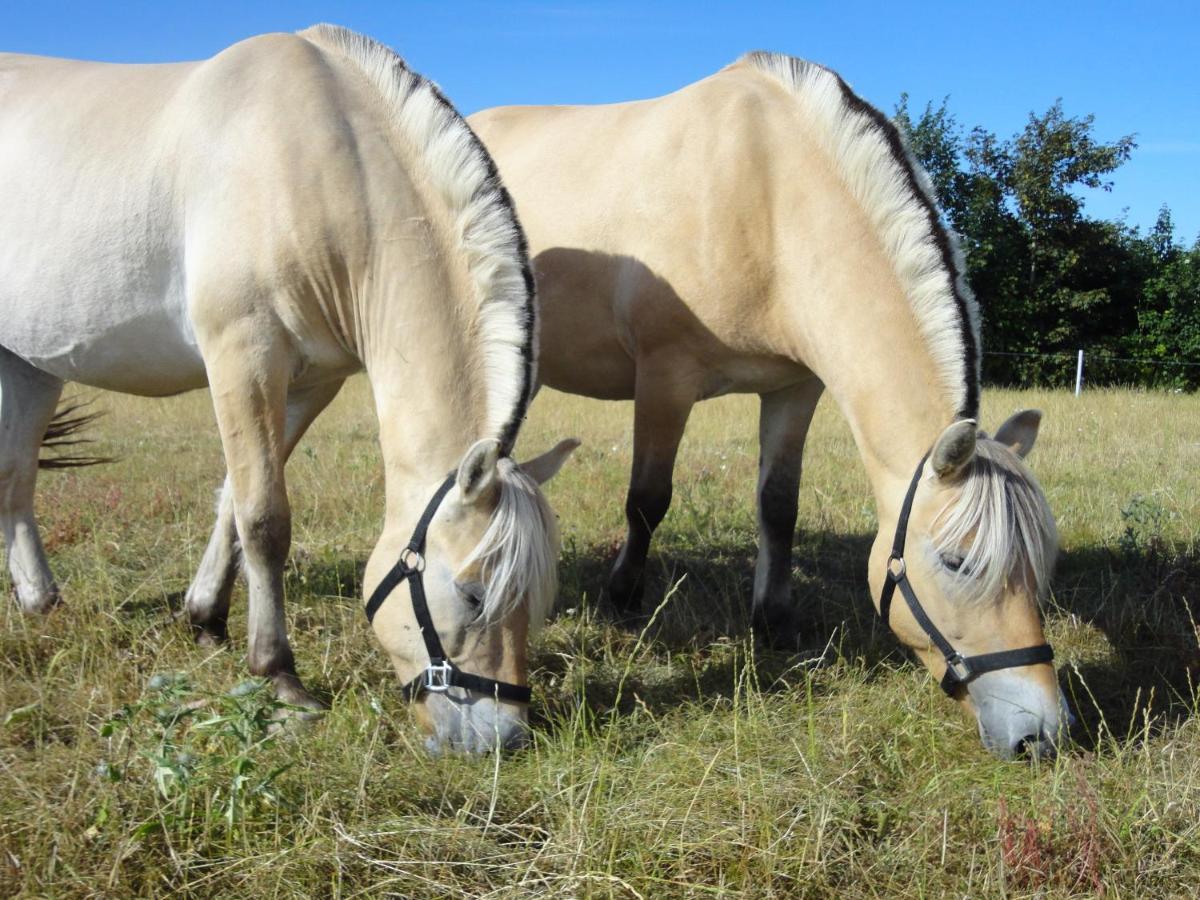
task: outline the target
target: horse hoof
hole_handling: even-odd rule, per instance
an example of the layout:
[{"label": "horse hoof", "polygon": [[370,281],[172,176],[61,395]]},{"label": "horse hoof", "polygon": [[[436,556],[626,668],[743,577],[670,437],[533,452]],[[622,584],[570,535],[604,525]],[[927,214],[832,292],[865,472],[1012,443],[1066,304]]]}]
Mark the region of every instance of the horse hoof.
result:
[{"label": "horse hoof", "polygon": [[281,701],[295,710],[280,711],[290,717],[308,720],[318,718],[328,709],[327,705],[313,695],[305,688],[296,675],[289,673],[284,673],[273,677],[276,696]]},{"label": "horse hoof", "polygon": [[223,625],[193,625],[195,643],[199,646],[209,648],[215,648],[223,646],[228,640],[227,628]]},{"label": "horse hoof", "polygon": [[772,650],[795,651],[800,644],[803,631],[803,624],[800,616],[792,605],[775,603],[755,607],[752,616],[752,625],[756,637]]},{"label": "horse hoof", "polygon": [[23,599],[15,584],[11,589],[11,595],[21,610],[26,614],[44,616],[60,608],[65,608],[65,604],[57,587],[45,594],[36,597],[28,601]]},{"label": "horse hoof", "polygon": [[606,592],[610,603],[618,613],[620,617],[636,616],[641,611],[644,592],[644,581],[639,574],[631,577],[615,574],[610,579]]}]

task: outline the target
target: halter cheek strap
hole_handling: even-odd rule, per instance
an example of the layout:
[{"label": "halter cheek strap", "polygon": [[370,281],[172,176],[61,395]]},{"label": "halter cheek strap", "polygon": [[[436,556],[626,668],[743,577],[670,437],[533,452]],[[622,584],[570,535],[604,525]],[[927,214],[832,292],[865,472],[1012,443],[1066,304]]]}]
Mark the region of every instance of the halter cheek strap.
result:
[{"label": "halter cheek strap", "polygon": [[945,659],[946,672],[941,681],[941,688],[952,697],[960,685],[965,685],[980,675],[991,671],[1050,662],[1054,659],[1053,648],[1048,644],[965,657],[954,648],[928,616],[908,579],[904,557],[908,523],[915,494],[926,462],[929,456],[927,451],[917,466],[902,505],[880,600],[880,614],[884,622],[890,625],[890,607],[895,591],[898,586],[913,617]]},{"label": "halter cheek strap", "polygon": [[424,692],[443,693],[453,686],[506,701],[528,704],[531,700],[531,689],[527,686],[513,684],[462,671],[449,658],[443,648],[426,600],[422,575],[425,568],[424,554],[427,530],[440,504],[455,483],[456,476],[452,473],[437,490],[425,509],[409,542],[397,561],[373,591],[367,602],[365,610],[368,621],[372,622],[379,609],[394,589],[403,581],[408,581],[414,613],[430,660],[428,666],[412,681],[405,685],[403,692],[407,699],[414,700]]}]

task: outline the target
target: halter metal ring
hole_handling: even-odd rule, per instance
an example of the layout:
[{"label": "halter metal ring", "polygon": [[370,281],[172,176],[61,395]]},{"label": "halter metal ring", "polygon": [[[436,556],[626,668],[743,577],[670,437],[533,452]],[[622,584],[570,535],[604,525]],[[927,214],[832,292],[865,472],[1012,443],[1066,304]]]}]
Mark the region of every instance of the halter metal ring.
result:
[{"label": "halter metal ring", "polygon": [[888,572],[893,581],[898,582],[906,576],[906,564],[903,558],[895,556],[891,556],[888,560],[887,565]]},{"label": "halter metal ring", "polygon": [[425,560],[423,556],[419,551],[409,545],[399,554],[399,559],[402,564],[408,571],[417,573],[425,571]]}]

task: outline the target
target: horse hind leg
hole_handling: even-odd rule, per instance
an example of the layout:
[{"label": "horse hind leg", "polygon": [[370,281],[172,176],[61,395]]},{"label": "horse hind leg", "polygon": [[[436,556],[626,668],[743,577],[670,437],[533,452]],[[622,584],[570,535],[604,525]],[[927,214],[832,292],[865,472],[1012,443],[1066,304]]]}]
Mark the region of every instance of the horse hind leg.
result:
[{"label": "horse hind leg", "polygon": [[[216,521],[204,555],[186,595],[185,606],[189,620],[195,629],[197,642],[203,645],[216,645],[225,641],[231,594],[237,577],[240,554],[234,511],[232,483],[227,475],[219,496]],[[289,456],[310,425],[338,393],[345,380],[336,379],[299,390],[293,390],[288,393],[285,433],[285,456]]]},{"label": "horse hind leg", "polygon": [[791,586],[792,554],[804,444],[823,386],[814,376],[798,384],[760,396],[760,462],[757,489],[759,533],[760,537],[753,593],[752,618],[754,629],[769,642],[783,646],[794,641],[800,629]]},{"label": "horse hind leg", "polygon": [[63,386],[61,380],[38,369],[0,346],[0,527],[4,535],[13,591],[21,608],[28,613],[45,613],[59,603],[59,593],[49,568],[34,516],[33,503],[40,447],[54,414]]}]

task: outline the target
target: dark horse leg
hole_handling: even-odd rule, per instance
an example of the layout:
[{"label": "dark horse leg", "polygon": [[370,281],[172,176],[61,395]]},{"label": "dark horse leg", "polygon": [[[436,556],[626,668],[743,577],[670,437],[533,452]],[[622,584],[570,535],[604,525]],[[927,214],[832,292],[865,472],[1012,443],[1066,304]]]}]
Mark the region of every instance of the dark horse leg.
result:
[{"label": "dark horse leg", "polygon": [[760,419],[760,466],[757,490],[760,537],[753,596],[753,627],[770,642],[783,645],[793,641],[799,629],[791,585],[791,563],[804,444],[811,421],[824,386],[815,376],[798,384],[761,396]]},{"label": "dark horse leg", "polygon": [[652,534],[665,515],[671,502],[673,468],[678,447],[691,409],[697,398],[696,389],[671,361],[657,364],[639,360],[636,380],[633,460],[630,486],[626,502],[627,536],[610,576],[608,592],[613,604],[622,612],[636,611],[640,606],[644,587],[643,574]]}]

